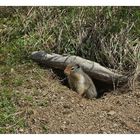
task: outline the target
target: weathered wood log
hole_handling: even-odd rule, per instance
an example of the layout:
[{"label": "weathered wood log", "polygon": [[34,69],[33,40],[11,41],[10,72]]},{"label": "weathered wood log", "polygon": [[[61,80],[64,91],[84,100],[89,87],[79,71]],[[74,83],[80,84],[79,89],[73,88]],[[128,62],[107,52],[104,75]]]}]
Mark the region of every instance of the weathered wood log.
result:
[{"label": "weathered wood log", "polygon": [[36,51],[31,54],[31,59],[37,62],[48,65],[48,66],[59,69],[64,70],[64,69],[68,64],[73,63],[80,64],[83,69],[91,78],[99,80],[105,82],[109,84],[115,83],[119,81],[119,83],[122,83],[127,82],[128,78],[127,77],[117,73],[115,73],[108,69],[95,62],[88,60],[82,58],[78,56],[64,55],[54,54],[47,54],[46,52],[42,51]]}]

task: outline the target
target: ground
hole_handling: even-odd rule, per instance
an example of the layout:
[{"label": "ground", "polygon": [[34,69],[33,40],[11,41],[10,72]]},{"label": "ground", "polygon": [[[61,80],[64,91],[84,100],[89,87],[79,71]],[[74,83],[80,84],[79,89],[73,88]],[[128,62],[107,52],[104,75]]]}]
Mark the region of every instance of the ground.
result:
[{"label": "ground", "polygon": [[42,68],[36,64],[31,65],[29,64],[23,64],[12,67],[1,67],[1,77],[0,81],[1,85],[0,90],[2,94],[0,100],[1,98],[0,110],[2,113],[0,117],[1,124],[0,131],[2,133],[93,133],[91,134],[98,133],[140,133],[140,84],[138,81],[133,91],[124,90],[123,93],[120,90],[116,91],[106,92],[104,96],[98,99],[90,100],[81,97],[77,95],[77,93],[71,90],[66,86],[61,84],[61,79],[50,69],[46,69]]}]

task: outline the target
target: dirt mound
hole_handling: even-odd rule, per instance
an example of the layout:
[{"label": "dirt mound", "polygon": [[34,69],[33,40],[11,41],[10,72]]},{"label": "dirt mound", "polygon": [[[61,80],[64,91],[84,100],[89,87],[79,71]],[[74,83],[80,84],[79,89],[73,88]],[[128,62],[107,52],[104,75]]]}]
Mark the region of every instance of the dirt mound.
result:
[{"label": "dirt mound", "polygon": [[[140,133],[140,84],[138,83],[136,87],[135,91],[122,94],[114,94],[117,92],[112,92],[106,93],[107,95],[102,97],[98,99],[92,100],[85,99],[78,96],[76,92],[74,92],[67,87],[62,85],[57,79],[51,78],[53,77],[48,75],[46,71],[46,77],[41,78],[37,81],[32,79],[32,83],[34,83],[34,86],[37,86],[36,95],[34,95],[35,100],[39,103],[37,106],[29,107],[29,111],[30,113],[27,118],[28,126],[24,131],[24,133],[93,133]],[[26,86],[23,90],[25,91]],[[34,72],[36,71],[32,71],[32,73]]]}]

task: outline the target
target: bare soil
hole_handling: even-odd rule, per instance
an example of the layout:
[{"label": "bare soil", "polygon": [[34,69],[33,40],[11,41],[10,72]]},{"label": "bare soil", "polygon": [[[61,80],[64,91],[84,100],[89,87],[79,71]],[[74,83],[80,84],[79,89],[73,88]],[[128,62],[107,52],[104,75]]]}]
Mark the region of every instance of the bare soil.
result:
[{"label": "bare soil", "polygon": [[[18,133],[60,133],[92,133],[90,134],[99,133],[124,133],[122,134],[131,133],[140,133],[140,84],[138,81],[133,92],[127,90],[122,93],[121,91],[114,91],[106,93],[106,95],[98,99],[90,100],[81,97],[77,95],[77,93],[71,90],[66,86],[62,85],[58,78],[54,78],[50,71],[46,70],[43,71],[45,76],[41,76],[38,80],[31,77],[39,70],[33,69],[29,70],[24,74],[27,78],[28,84],[28,88],[26,85],[23,91],[21,86],[18,90],[22,90],[24,94],[30,94],[34,97],[34,101],[38,104],[34,106],[25,103],[21,103],[22,109],[26,107],[26,119],[28,126],[25,130],[19,130]],[[29,85],[37,88],[31,91]]]}]

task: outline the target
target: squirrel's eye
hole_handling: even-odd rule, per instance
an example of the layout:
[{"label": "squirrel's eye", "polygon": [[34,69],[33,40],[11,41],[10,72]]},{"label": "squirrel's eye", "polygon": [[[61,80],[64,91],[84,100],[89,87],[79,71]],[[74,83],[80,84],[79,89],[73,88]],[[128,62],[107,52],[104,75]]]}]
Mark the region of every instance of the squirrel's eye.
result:
[{"label": "squirrel's eye", "polygon": [[73,72],[74,68],[74,67],[72,67],[71,69]]}]

